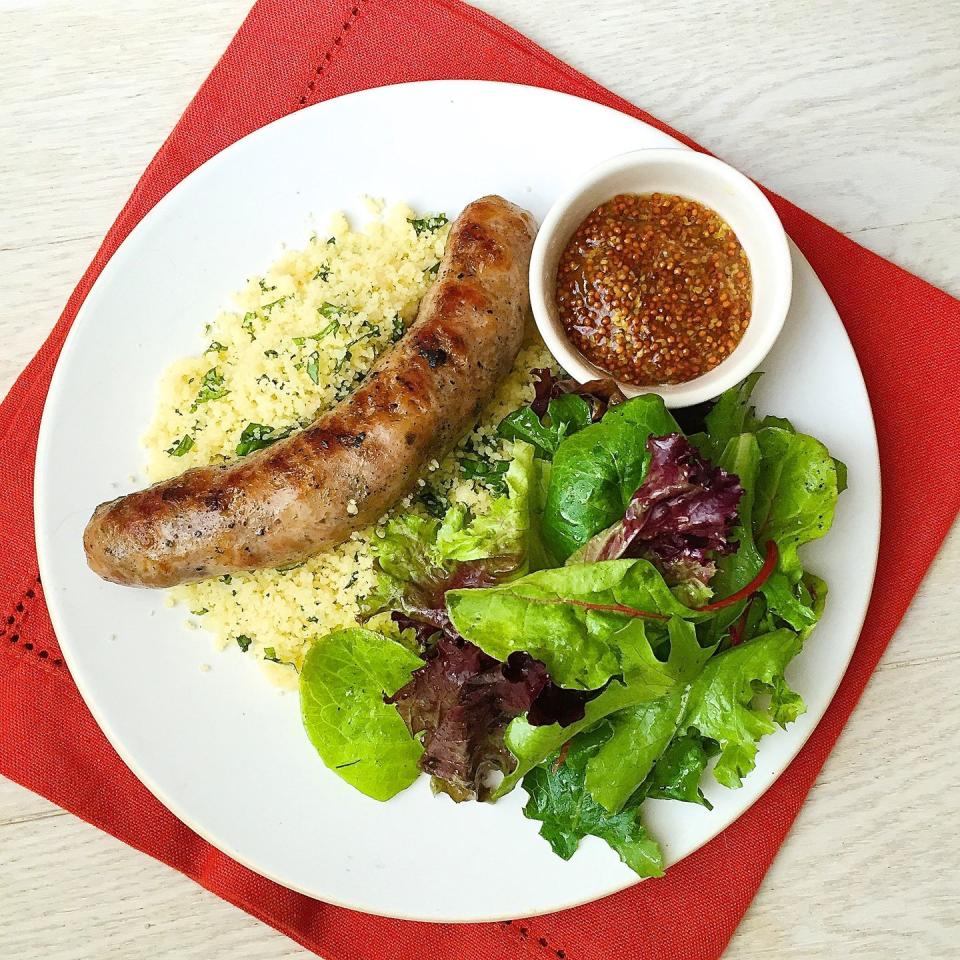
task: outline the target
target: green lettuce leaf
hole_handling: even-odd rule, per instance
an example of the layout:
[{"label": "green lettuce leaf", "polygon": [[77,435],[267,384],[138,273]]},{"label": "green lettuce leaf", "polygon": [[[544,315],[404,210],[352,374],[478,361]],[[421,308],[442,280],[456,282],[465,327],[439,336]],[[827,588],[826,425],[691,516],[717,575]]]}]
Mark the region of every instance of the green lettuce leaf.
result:
[{"label": "green lettuce leaf", "polygon": [[636,643],[627,659],[623,675],[611,681],[598,697],[586,703],[584,719],[564,727],[554,724],[533,726],[523,717],[515,718],[507,728],[503,742],[517,760],[513,770],[507,775],[491,797],[493,801],[509,793],[529,770],[541,763],[575,735],[591,728],[607,716],[642,703],[649,702],[685,689],[713,653],[713,648],[701,648],[692,625],[675,618],[670,625],[670,644],[667,660],[660,660],[654,654],[646,637]]},{"label": "green lettuce leaf", "polygon": [[645,442],[650,435],[663,435],[680,430],[658,395],[647,394],[610,408],[599,423],[592,424],[564,439],[556,450],[543,518],[544,539],[551,552],[560,559],[565,559],[593,536],[621,518],[630,499],[642,481],[649,458]]},{"label": "green lettuce leaf", "polygon": [[567,860],[575,853],[583,836],[594,835],[606,841],[625,863],[641,877],[660,876],[664,869],[662,853],[658,844],[647,832],[640,818],[639,802],[627,804],[619,813],[612,814],[595,801],[585,786],[586,769],[590,761],[612,734],[611,725],[605,722],[573,740],[562,764],[558,753],[546,764],[529,771],[522,783],[530,797],[523,811],[528,818],[541,821],[540,833],[560,857]]},{"label": "green lettuce leaf", "polygon": [[677,735],[662,753],[640,790],[643,796],[652,799],[669,799],[698,804],[712,810],[712,805],[705,797],[699,786],[708,761],[718,751],[712,741],[705,740],[695,732]]},{"label": "green lettuce leaf", "polygon": [[756,434],[761,453],[761,461],[753,496],[752,520],[755,540],[759,546],[773,539],[779,548],[778,568],[793,581],[799,580],[802,569],[797,553],[798,547],[824,535],[831,526],[838,495],[838,480],[836,463],[825,446],[813,437],[773,427],[765,427]]},{"label": "green lettuce leaf", "polygon": [[654,566],[646,560],[624,560],[572,565],[538,572],[505,584],[482,589],[450,590],[446,595],[447,612],[459,633],[493,657],[505,661],[513,651],[523,651],[544,662],[554,682],[564,687],[586,690],[602,687],[610,678],[623,672],[624,659],[631,649],[644,649],[643,619],[617,612],[582,606],[621,604],[630,608],[697,621],[708,616],[679,603]]},{"label": "green lettuce leaf", "polygon": [[301,713],[307,735],[327,767],[364,794],[378,800],[386,800],[407,787],[419,776],[418,760],[422,752],[421,743],[412,737],[395,707],[384,703],[384,695],[391,695],[410,680],[411,672],[422,665],[421,659],[383,635],[359,628],[336,631],[316,641],[305,658],[300,676]]},{"label": "green lettuce leaf", "polygon": [[662,698],[619,711],[607,719],[613,732],[586,764],[585,787],[596,802],[611,813],[618,813],[648,776],[674,736],[684,708],[684,689],[677,689]]},{"label": "green lettuce leaf", "polygon": [[529,444],[513,444],[512,459],[504,477],[507,494],[493,500],[487,513],[475,515],[463,504],[453,504],[442,519],[409,514],[393,517],[370,545],[377,562],[378,583],[362,605],[367,616],[388,609],[406,609],[410,606],[432,605],[437,588],[449,579],[460,563],[481,560],[496,560],[496,572],[516,576],[550,563],[540,536],[539,514],[543,503],[542,463],[534,459],[534,450]]},{"label": "green lettuce leaf", "polygon": [[498,434],[505,438],[524,441],[534,446],[540,456],[551,460],[563,439],[590,425],[592,417],[590,406],[584,398],[575,394],[566,394],[550,400],[545,417],[541,419],[530,406],[524,406],[512,412],[498,425]]},{"label": "green lettuce leaf", "polygon": [[[713,774],[722,785],[732,788],[741,787],[743,778],[754,768],[758,742],[763,736],[796,719],[804,710],[802,699],[787,685],[784,674],[787,665],[800,648],[803,640],[793,631],[782,629],[756,638],[715,656],[706,665],[691,687],[682,724],[685,729],[695,728],[702,737],[716,741],[721,751]],[[758,702],[761,694],[769,695],[769,705]]]}]

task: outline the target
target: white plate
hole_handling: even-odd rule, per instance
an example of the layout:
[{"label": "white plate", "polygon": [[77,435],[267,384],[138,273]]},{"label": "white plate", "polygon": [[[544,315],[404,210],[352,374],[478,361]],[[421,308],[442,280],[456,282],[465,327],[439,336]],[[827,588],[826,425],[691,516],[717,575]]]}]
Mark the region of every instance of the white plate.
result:
[{"label": "white plate", "polygon": [[[456,214],[468,200],[498,191],[541,217],[565,183],[610,154],[676,142],[654,128],[594,103],[539,89],[475,82],[443,81],[375,89],[326,102],[281,119],[228,148],[181,183],[145,217],[105,267],[73,325],[54,376],[40,432],[36,479],[36,529],[42,579],[54,626],[74,678],[102,729],[133,772],[172,812],[218,848],[263,875],[322,900],[377,914],[437,921],[471,921],[534,915],[592,900],[635,883],[636,878],[601,841],[589,838],[569,863],[556,858],[521,811],[524,798],[519,789],[497,805],[463,804],[432,796],[425,778],[386,805],[363,797],[324,768],[301,729],[296,695],[276,693],[238,649],[216,655],[205,636],[184,630],[182,612],[165,607],[162,593],[109,585],[87,571],[80,533],[95,504],[133,489],[144,456],[137,441],[151,415],[158,375],[172,359],[202,349],[201,330],[246,278],[265,268],[286,245],[299,245],[335,209],[356,210],[362,193]],[[806,552],[809,567],[827,579],[832,590],[823,621],[789,675],[809,706],[799,723],[762,741],[756,769],[739,792],[708,786],[713,812],[674,802],[649,803],[649,824],[673,863],[700,847],[745,811],[788,765],[825,711],[852,654],[870,595],[879,533],[879,470],[873,422],[860,370],[839,318],[811,268],[795,248],[794,298],[784,332],[767,361],[757,403],[823,439],[848,465],[850,481],[831,534]]]}]

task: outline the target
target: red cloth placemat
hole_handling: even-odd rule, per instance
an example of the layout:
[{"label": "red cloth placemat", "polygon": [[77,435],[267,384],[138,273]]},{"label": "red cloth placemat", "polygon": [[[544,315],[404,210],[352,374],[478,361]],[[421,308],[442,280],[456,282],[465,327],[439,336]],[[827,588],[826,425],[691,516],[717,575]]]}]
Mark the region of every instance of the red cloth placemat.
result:
[{"label": "red cloth placemat", "polygon": [[148,169],[70,299],[52,334],[0,406],[0,527],[5,543],[0,569],[0,772],[196,880],[330,960],[398,958],[584,960],[629,957],[693,960],[719,957],[748,905],[960,506],[960,399],[958,395],[960,302],[877,257],[777,196],[771,197],[788,231],[817,271],[840,312],[865,373],[877,423],[883,470],[884,515],[878,585],[854,659],[833,704],[800,756],[761,800],[720,837],[658,879],[584,907],[527,921],[453,926],[386,920],[335,908],[286,890],[243,868],[193,834],[160,805],[122,764],[93,721],[62,662],[37,579],[32,514],[32,476],[39,420],[54,364],[77,310],[105,263],[137,222],[172,186],[214,153],[265,123],[313,102],[372,86],[422,79],[459,78],[502,80],[548,87],[593,99],[678,134],[573,70],[494,19],[453,0],[260,0]]}]

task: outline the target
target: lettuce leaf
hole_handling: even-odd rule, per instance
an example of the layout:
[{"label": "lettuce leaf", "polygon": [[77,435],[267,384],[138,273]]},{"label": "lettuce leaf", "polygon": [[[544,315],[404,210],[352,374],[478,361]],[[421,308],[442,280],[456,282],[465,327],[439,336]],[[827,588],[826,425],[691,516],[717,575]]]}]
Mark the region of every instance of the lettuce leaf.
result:
[{"label": "lettuce leaf", "polygon": [[451,590],[446,593],[447,613],[459,633],[498,660],[505,660],[513,652],[524,651],[544,662],[553,680],[561,686],[587,690],[599,688],[624,670],[624,659],[634,649],[642,649],[646,644],[642,619],[596,606],[620,605],[658,615],[662,620],[673,616],[696,621],[708,616],[679,603],[654,566],[646,560],[623,560],[573,565],[540,571],[510,582],[482,589]]},{"label": "lettuce leaf", "polygon": [[546,764],[532,770],[524,777],[523,785],[530,797],[523,811],[528,818],[541,821],[540,833],[560,857],[567,860],[575,853],[582,838],[589,835],[597,836],[607,842],[625,864],[642,877],[661,876],[664,869],[662,852],[657,842],[647,832],[640,818],[640,801],[628,803],[619,813],[612,814],[596,802],[585,785],[587,765],[613,733],[611,725],[605,722],[574,739],[565,755],[557,754]]},{"label": "lettuce leaf", "polygon": [[612,813],[618,813],[648,776],[675,735],[684,708],[685,690],[677,689],[662,698],[619,711],[607,719],[613,732],[586,764],[585,787],[600,806]]},{"label": "lettuce leaf", "polygon": [[578,560],[586,561],[641,557],[653,562],[671,586],[685,586],[684,595],[700,599],[710,595],[708,585],[715,571],[714,558],[735,552],[737,544],[731,537],[731,531],[738,518],[737,508],[743,492],[736,476],[705,461],[684,436],[676,433],[660,437],[650,436],[646,444],[650,460],[645,478],[633,495],[622,519],[590,540],[572,555]]},{"label": "lettuce leaf", "polygon": [[302,718],[307,735],[327,767],[364,794],[378,800],[387,800],[411,784],[419,775],[418,761],[422,752],[421,744],[411,736],[396,709],[384,702],[384,695],[391,695],[409,681],[412,672],[422,665],[422,660],[399,644],[378,633],[358,628],[336,631],[316,641],[305,657],[299,680]]},{"label": "lettuce leaf", "polygon": [[609,409],[601,420],[564,439],[556,450],[543,518],[543,531],[545,542],[553,554],[563,560],[593,536],[620,519],[643,478],[649,458],[646,443],[648,436],[679,432],[679,428],[658,395],[649,394],[637,397]]},{"label": "lettuce leaf", "polygon": [[[702,737],[711,739],[719,745],[720,755],[713,772],[717,781],[730,788],[740,788],[743,778],[754,768],[758,742],[761,737],[794,720],[804,711],[803,700],[787,685],[784,674],[787,665],[800,648],[803,640],[794,631],[780,629],[732,648],[712,658],[692,685],[682,723],[685,729],[695,728]],[[769,705],[757,702],[760,694],[769,694]]]},{"label": "lettuce leaf", "polygon": [[653,701],[685,689],[713,653],[713,648],[701,648],[692,625],[675,617],[671,622],[669,652],[665,661],[655,656],[647,638],[633,648],[633,654],[627,661],[623,675],[611,681],[596,698],[585,704],[584,719],[562,728],[559,724],[533,726],[525,717],[519,717],[508,726],[504,740],[506,746],[516,759],[516,764],[494,793],[492,799],[497,799],[509,793],[529,770],[542,762],[576,734],[591,728],[606,717],[636,705]]},{"label": "lettuce leaf", "polygon": [[677,735],[660,756],[647,779],[640,789],[644,797],[652,799],[670,799],[698,804],[712,810],[712,805],[705,797],[699,785],[708,762],[718,749],[712,741],[706,740],[694,731]]},{"label": "lettuce leaf", "polygon": [[538,516],[543,500],[540,466],[530,445],[518,442],[513,448],[513,458],[504,477],[507,495],[494,499],[487,512],[476,516],[463,504],[452,504],[442,520],[411,514],[393,517],[371,545],[378,572],[377,586],[365,600],[362,613],[368,617],[385,610],[407,611],[428,608],[443,608],[443,594],[452,586],[488,583],[521,574],[550,562],[540,538]]}]

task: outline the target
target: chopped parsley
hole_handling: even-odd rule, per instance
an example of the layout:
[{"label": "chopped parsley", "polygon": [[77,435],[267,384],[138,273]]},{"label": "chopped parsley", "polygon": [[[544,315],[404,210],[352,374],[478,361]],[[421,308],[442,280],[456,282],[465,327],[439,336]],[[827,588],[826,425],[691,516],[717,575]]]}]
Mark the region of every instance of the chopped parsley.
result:
[{"label": "chopped parsley", "polygon": [[190,611],[192,615],[197,616],[202,616],[208,613],[210,611],[206,608],[201,608]]},{"label": "chopped parsley", "polygon": [[279,353],[273,349],[269,349],[264,351],[264,356],[270,358],[279,358]]},{"label": "chopped parsley", "polygon": [[336,333],[340,327],[340,322],[338,319],[334,318],[323,328],[315,334],[310,335],[310,339],[319,340],[332,333]]},{"label": "chopped parsley", "polygon": [[194,439],[188,434],[177,441],[169,448],[165,451],[168,455],[176,457],[183,457],[194,445]]},{"label": "chopped parsley", "polygon": [[424,507],[430,515],[438,519],[442,519],[446,514],[448,505],[431,485],[427,484],[418,490],[413,499]]},{"label": "chopped parsley", "polygon": [[324,317],[328,319],[338,319],[353,312],[346,307],[342,305],[333,304],[329,302],[325,302],[318,308],[318,312]]},{"label": "chopped parsley", "polygon": [[424,268],[423,272],[426,274],[430,274],[435,276],[438,272],[440,264],[439,261],[431,266]]},{"label": "chopped parsley", "polygon": [[329,264],[323,263],[313,276],[312,279],[317,280],[328,281],[330,269]]},{"label": "chopped parsley", "polygon": [[232,576],[229,574],[225,574],[219,578],[220,582],[228,585],[232,583]]},{"label": "chopped parsley", "polygon": [[306,366],[306,372],[314,384],[319,385],[319,355],[318,351],[313,351],[309,357]]},{"label": "chopped parsley", "polygon": [[352,359],[352,354],[348,348],[341,357],[337,361],[334,368],[334,374],[340,373],[344,365]]},{"label": "chopped parsley", "polygon": [[394,342],[398,341],[404,334],[406,330],[405,325],[399,313],[395,313],[392,322],[391,340]]},{"label": "chopped parsley", "polygon": [[264,659],[270,661],[277,663],[283,662],[277,657],[275,648],[271,646],[264,647]]},{"label": "chopped parsley", "polygon": [[244,314],[244,315],[241,325],[244,330],[248,333],[251,339],[251,342],[256,340],[256,335],[253,328],[253,322],[257,315],[255,312],[249,311]]},{"label": "chopped parsley", "polygon": [[267,286],[265,279],[262,278],[258,281],[261,292],[264,293],[276,290],[276,286]]},{"label": "chopped parsley", "polygon": [[306,342],[306,337],[302,336],[297,336],[292,338],[293,342],[296,346],[301,346]]},{"label": "chopped parsley", "polygon": [[336,238],[332,236],[326,241],[327,245],[336,245]]},{"label": "chopped parsley", "polygon": [[236,448],[236,456],[243,457],[254,451],[263,449],[284,438],[292,432],[292,428],[278,432],[271,426],[250,422],[242,431],[239,442]]},{"label": "chopped parsley", "polygon": [[205,353],[216,352],[223,352],[227,350],[226,346],[221,343],[217,341],[212,341],[205,351]]},{"label": "chopped parsley", "polygon": [[251,638],[249,636],[241,634],[236,637],[236,641],[242,652],[247,652],[252,642]]},{"label": "chopped parsley", "polygon": [[436,231],[447,224],[448,220],[445,214],[441,213],[432,217],[418,218],[407,218],[407,222],[411,224],[415,232],[418,236],[424,233]]},{"label": "chopped parsley", "polygon": [[226,396],[230,391],[224,388],[225,380],[217,367],[213,367],[205,373],[201,381],[201,388],[190,408],[190,412],[195,412],[200,404],[206,403]]},{"label": "chopped parsley", "polygon": [[348,580],[345,584],[343,589],[348,589],[355,585],[359,577],[359,571],[353,571],[353,572]]},{"label": "chopped parsley", "polygon": [[260,309],[264,312],[267,317],[269,317],[273,307],[283,304],[288,297],[286,296],[282,296],[277,299],[267,304],[263,305]]}]

